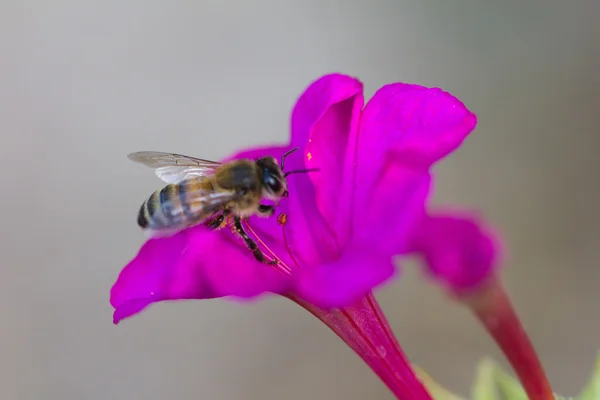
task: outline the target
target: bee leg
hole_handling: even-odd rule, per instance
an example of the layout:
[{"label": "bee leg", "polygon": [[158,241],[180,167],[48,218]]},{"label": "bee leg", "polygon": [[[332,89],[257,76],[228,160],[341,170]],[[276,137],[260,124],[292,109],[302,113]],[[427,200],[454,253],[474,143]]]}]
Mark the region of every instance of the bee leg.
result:
[{"label": "bee leg", "polygon": [[276,264],[277,262],[276,260],[268,261],[262,252],[258,247],[255,241],[251,238],[248,235],[243,228],[240,217],[234,216],[234,222],[235,228],[238,234],[242,237],[245,242],[247,246],[253,253],[255,257],[259,262],[267,264]]},{"label": "bee leg", "polygon": [[226,217],[229,215],[230,211],[226,209],[217,217],[209,221],[207,221],[206,226],[210,229],[219,229],[222,227]]},{"label": "bee leg", "polygon": [[258,208],[258,212],[259,216],[266,217],[270,217],[274,214],[275,208],[274,206],[259,204]]},{"label": "bee leg", "polygon": [[217,217],[209,221],[207,221],[206,226],[210,229],[218,229],[224,221],[225,217],[223,214],[222,214]]}]

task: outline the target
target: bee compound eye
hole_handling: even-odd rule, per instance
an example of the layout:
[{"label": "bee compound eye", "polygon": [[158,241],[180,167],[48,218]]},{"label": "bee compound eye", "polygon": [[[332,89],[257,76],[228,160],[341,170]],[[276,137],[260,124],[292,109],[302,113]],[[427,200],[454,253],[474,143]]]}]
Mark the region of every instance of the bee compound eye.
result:
[{"label": "bee compound eye", "polygon": [[269,187],[269,189],[275,193],[277,193],[281,191],[282,189],[282,184],[276,179],[272,177],[269,178],[267,184]]}]

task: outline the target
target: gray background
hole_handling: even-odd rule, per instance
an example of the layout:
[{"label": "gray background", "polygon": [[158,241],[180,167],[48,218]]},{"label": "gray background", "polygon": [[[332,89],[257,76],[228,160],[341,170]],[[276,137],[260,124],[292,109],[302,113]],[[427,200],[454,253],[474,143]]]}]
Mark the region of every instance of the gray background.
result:
[{"label": "gray background", "polygon": [[[503,276],[556,390],[573,394],[587,377],[600,344],[598,310],[600,223],[597,165],[600,64],[599,1],[401,1],[280,1],[53,1],[3,0],[0,7],[0,125],[2,229],[0,283],[0,398],[4,400],[137,399],[392,399],[386,388],[346,346],[306,312],[283,299],[272,298],[246,306],[222,300],[159,305],[117,327],[112,325],[108,293],[121,267],[135,254],[143,239],[134,222],[139,203],[160,184],[150,172],[126,160],[126,153],[146,149],[182,152],[217,159],[243,146],[287,140],[289,111],[306,84],[322,74],[337,71],[359,76],[365,83],[368,97],[385,82],[403,81],[443,87],[462,99],[479,117],[479,127],[460,151],[438,167],[437,203],[460,204],[482,210],[506,237],[510,253]],[[466,393],[478,358],[488,354],[503,360],[492,343],[467,312],[450,302],[409,264],[403,277],[377,294],[408,355],[450,388]]]}]

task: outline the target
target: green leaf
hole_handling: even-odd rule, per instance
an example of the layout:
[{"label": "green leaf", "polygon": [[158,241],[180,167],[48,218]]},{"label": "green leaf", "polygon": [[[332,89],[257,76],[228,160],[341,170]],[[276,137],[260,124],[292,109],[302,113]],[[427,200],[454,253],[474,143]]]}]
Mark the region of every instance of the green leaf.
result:
[{"label": "green leaf", "polygon": [[[490,359],[485,359],[478,365],[475,383],[472,392],[473,400],[528,400],[528,396],[522,387],[520,381],[507,373],[496,363]],[[575,400],[574,398],[568,397],[562,397],[555,394],[555,400]],[[594,397],[584,400],[600,400],[600,397]]]},{"label": "green leaf", "polygon": [[485,359],[480,362],[477,368],[475,379],[472,390],[472,396],[473,400],[499,400],[494,380],[494,372],[495,364],[489,359]]},{"label": "green leaf", "polygon": [[480,362],[477,368],[475,380],[472,390],[472,396],[473,400],[529,400],[519,381],[503,371],[493,360],[486,358]]},{"label": "green leaf", "polygon": [[600,400],[600,355],[598,355],[596,360],[596,364],[593,372],[587,385],[580,394],[577,398],[577,400]]},{"label": "green leaf", "polygon": [[[513,378],[500,369],[496,363],[489,359],[484,359],[478,366],[474,385],[472,391],[472,400],[528,400],[527,396],[517,380]],[[462,400],[464,399],[444,388],[436,382],[420,368],[415,367],[416,374],[426,387],[435,400]]]},{"label": "green leaf", "polygon": [[505,400],[528,400],[528,396],[522,387],[519,381],[505,372],[498,366],[494,364],[494,376],[497,388],[500,394],[500,399]]},{"label": "green leaf", "polygon": [[422,369],[418,367],[413,365],[413,367],[418,377],[424,385],[433,398],[435,400],[464,400],[464,398],[458,396],[443,387],[435,381]]},{"label": "green leaf", "polygon": [[[499,365],[488,357],[480,362],[477,368],[474,384],[472,388],[472,400],[528,400],[526,393],[518,380],[504,371]],[[417,366],[413,366],[418,377],[422,382],[430,393],[434,400],[464,400],[464,398],[453,393],[443,387],[436,382],[423,370]],[[555,394],[555,400],[600,400],[600,354],[598,355],[594,372],[587,386],[577,398],[569,397],[563,397]]]}]

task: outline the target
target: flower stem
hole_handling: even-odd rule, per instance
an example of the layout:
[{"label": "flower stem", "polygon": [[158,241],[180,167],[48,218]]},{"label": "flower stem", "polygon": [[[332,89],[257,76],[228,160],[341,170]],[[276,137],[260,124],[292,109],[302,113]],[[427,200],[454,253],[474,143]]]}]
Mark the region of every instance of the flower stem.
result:
[{"label": "flower stem", "polygon": [[290,299],[304,308],[323,322],[360,356],[398,398],[404,400],[432,400],[431,396],[417,377],[400,347],[380,307],[371,292],[354,305],[340,309],[325,310],[305,302],[297,297],[289,296]]},{"label": "flower stem", "polygon": [[461,299],[472,311],[484,326],[506,356],[520,380],[530,400],[555,400],[551,387],[533,346],[528,337],[499,279],[493,279],[475,293]]}]

